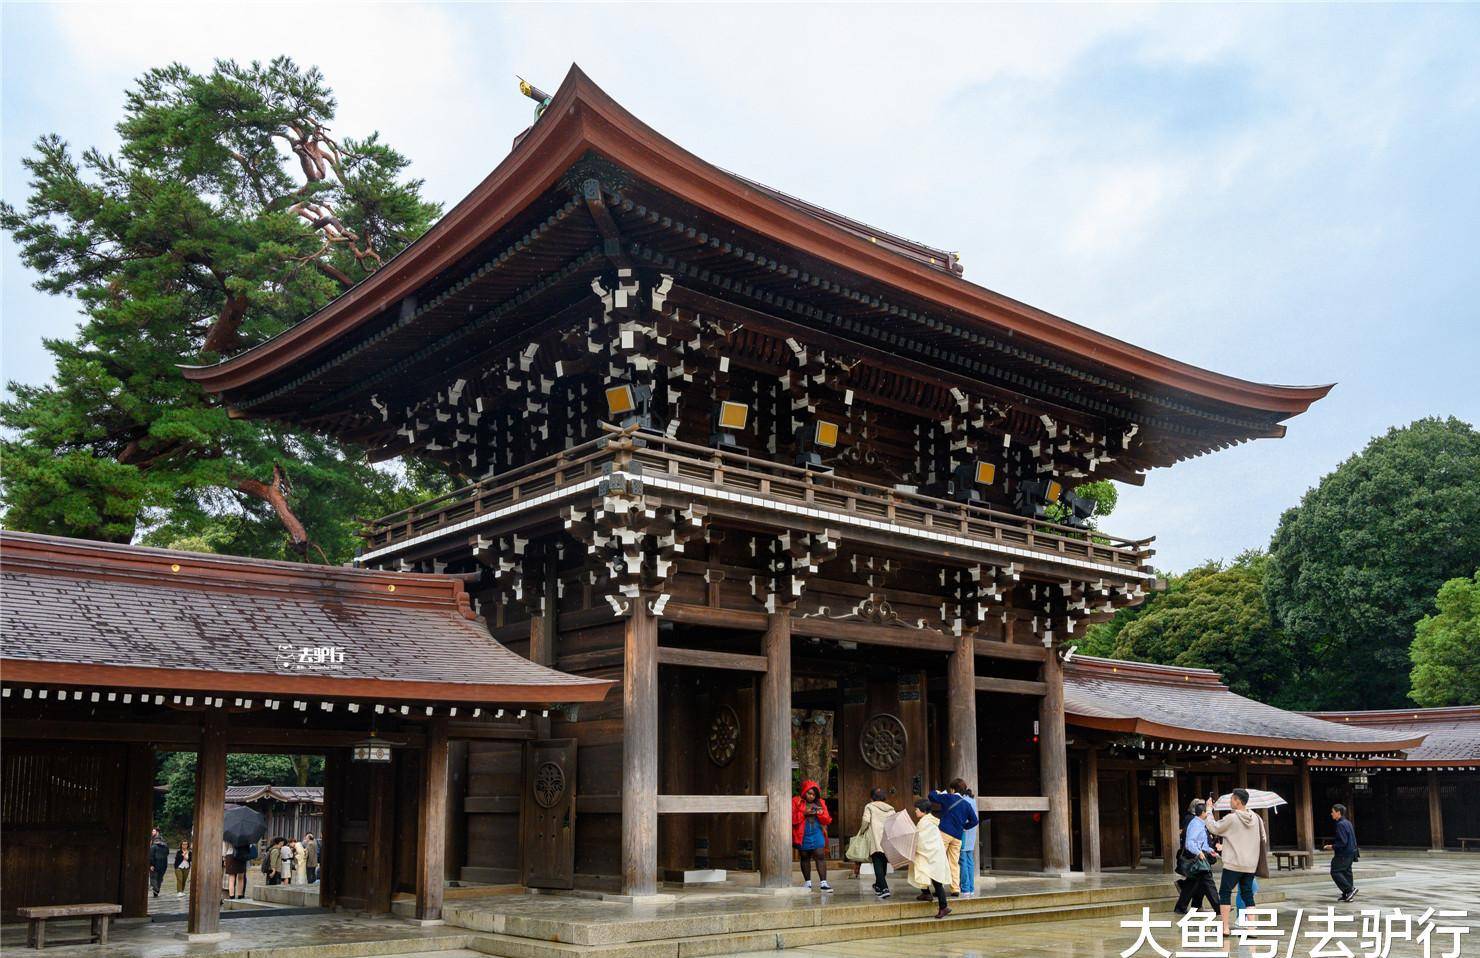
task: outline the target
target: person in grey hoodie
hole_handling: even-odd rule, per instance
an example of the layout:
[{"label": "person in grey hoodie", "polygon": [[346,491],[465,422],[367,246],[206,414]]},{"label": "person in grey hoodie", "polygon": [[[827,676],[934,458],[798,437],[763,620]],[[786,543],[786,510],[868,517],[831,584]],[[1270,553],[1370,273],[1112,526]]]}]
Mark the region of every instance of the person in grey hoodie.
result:
[{"label": "person in grey hoodie", "polygon": [[1219,887],[1220,909],[1225,936],[1229,932],[1233,888],[1239,888],[1241,900],[1247,908],[1254,905],[1254,881],[1262,845],[1266,839],[1263,821],[1256,813],[1246,808],[1249,797],[1247,790],[1235,787],[1230,796],[1231,812],[1206,825],[1208,832],[1223,837],[1223,870]]}]

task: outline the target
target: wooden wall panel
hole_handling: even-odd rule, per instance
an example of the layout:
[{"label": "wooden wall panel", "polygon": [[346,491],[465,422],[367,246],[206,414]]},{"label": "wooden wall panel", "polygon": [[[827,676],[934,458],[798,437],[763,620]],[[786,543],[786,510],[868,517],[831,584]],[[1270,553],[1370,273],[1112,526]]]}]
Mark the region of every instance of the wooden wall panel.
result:
[{"label": "wooden wall panel", "polygon": [[127,746],[106,744],[6,741],[3,756],[3,774],[0,778],[0,825],[4,831],[4,854],[0,858],[0,909],[6,921],[13,921],[16,907],[118,900],[125,833]]},{"label": "wooden wall panel", "polygon": [[520,814],[524,772],[524,745],[521,741],[471,741],[467,743],[466,787],[462,807],[466,841],[460,875],[464,880],[493,883],[517,882],[522,872]]}]

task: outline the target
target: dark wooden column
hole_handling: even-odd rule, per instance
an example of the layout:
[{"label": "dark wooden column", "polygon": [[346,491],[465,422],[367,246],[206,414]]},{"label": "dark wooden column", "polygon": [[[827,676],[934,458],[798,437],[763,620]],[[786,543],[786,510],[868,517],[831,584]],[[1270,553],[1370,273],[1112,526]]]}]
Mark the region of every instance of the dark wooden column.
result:
[{"label": "dark wooden column", "polygon": [[1172,873],[1175,869],[1179,828],[1177,783],[1175,778],[1157,779],[1159,814],[1159,826],[1163,873]]},{"label": "dark wooden column", "polygon": [[391,913],[395,879],[393,867],[396,809],[396,788],[397,773],[404,758],[398,755],[394,764],[374,764],[369,772],[370,788],[368,818],[368,845],[366,851],[366,911],[372,914]]},{"label": "dark wooden column", "polygon": [[1314,849],[1314,834],[1313,801],[1308,757],[1300,757],[1295,760],[1295,804],[1297,843],[1297,849],[1313,853]]},{"label": "dark wooden column", "polygon": [[1247,756],[1239,756],[1235,758],[1234,779],[1234,787],[1249,788],[1249,760]]},{"label": "dark wooden column", "polygon": [[948,670],[948,696],[947,779],[962,778],[976,792],[980,792],[978,777],[978,738],[977,734],[974,637],[969,635],[957,636],[955,650],[949,655]]},{"label": "dark wooden column", "polygon": [[1443,850],[1445,846],[1439,778],[1437,771],[1431,769],[1426,772],[1427,782],[1428,813],[1430,837],[1430,849],[1435,850]]},{"label": "dark wooden column", "polygon": [[224,934],[220,930],[223,873],[222,852],[226,775],[226,753],[224,720],[219,710],[207,710],[197,762],[194,810],[194,855],[190,871],[191,891],[186,935],[214,936]]},{"label": "dark wooden column", "polygon": [[340,866],[344,855],[340,841],[340,824],[345,793],[345,777],[350,759],[346,749],[331,749],[325,754],[324,773],[323,812],[318,839],[320,849],[319,884],[319,907],[332,910],[338,905]]},{"label": "dark wooden column", "polygon": [[1098,750],[1091,748],[1081,753],[1080,774],[1081,848],[1082,869],[1086,873],[1097,873],[1101,871],[1101,849],[1099,795]]},{"label": "dark wooden column", "polygon": [[1042,669],[1046,689],[1040,707],[1040,768],[1043,793],[1050,805],[1042,821],[1043,866],[1045,871],[1060,873],[1069,871],[1071,866],[1071,813],[1069,796],[1062,663],[1051,648]]},{"label": "dark wooden column", "polygon": [[1128,774],[1128,813],[1129,819],[1128,826],[1128,833],[1131,849],[1129,866],[1133,871],[1141,868],[1141,821],[1139,807],[1139,789],[1137,772],[1133,769]]},{"label": "dark wooden column", "polygon": [[[1269,811],[1265,809],[1256,810],[1263,822],[1266,836],[1270,834],[1269,829]],[[1268,791],[1269,785],[1268,775],[1260,775],[1257,780],[1256,788]]]},{"label": "dark wooden column", "polygon": [[124,841],[119,893],[119,900],[123,908],[122,917],[144,917],[148,915],[148,854],[152,823],[154,797],[153,784],[154,769],[153,748],[146,743],[136,743],[126,746],[125,793]]},{"label": "dark wooden column", "polygon": [[768,801],[768,810],[762,819],[759,860],[762,887],[785,887],[791,884],[791,819],[790,815],[792,675],[791,662],[791,619],[789,610],[769,615],[763,642],[767,668],[761,682],[760,725],[760,788]]},{"label": "dark wooden column", "polygon": [[622,787],[622,881],[624,894],[634,896],[654,895],[657,891],[658,687],[657,620],[649,611],[646,597],[638,596],[631,600],[631,612],[625,624],[623,689],[624,751]]},{"label": "dark wooden column", "polygon": [[415,917],[422,921],[441,921],[445,873],[445,839],[448,797],[448,762],[449,748],[447,719],[438,717],[428,723],[421,770],[420,797],[418,812],[418,852]]}]

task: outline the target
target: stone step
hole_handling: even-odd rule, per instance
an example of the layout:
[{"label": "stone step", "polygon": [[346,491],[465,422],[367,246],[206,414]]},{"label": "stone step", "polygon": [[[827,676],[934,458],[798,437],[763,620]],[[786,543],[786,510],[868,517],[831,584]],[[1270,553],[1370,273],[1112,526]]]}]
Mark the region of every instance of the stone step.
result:
[{"label": "stone step", "polygon": [[[939,921],[933,917],[934,905],[909,903],[910,914],[880,920],[845,922],[669,937],[663,939],[592,945],[518,937],[506,934],[473,936],[469,948],[499,958],[675,958],[690,958],[802,947],[846,941],[887,938],[975,929],[996,926],[1140,914],[1142,907],[1151,906],[1153,913],[1170,912],[1171,900],[1163,895],[1155,899],[1115,900],[1058,906],[996,910],[961,910],[954,901],[952,914]],[[1261,904],[1283,901],[1284,895],[1274,892],[1261,897]]]}]

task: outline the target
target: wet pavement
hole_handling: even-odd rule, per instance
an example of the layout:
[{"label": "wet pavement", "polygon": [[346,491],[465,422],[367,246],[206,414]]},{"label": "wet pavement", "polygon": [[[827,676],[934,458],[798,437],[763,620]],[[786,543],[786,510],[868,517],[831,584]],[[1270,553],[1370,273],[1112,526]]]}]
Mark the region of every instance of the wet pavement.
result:
[{"label": "wet pavement", "polygon": [[[1323,871],[1313,871],[1307,884],[1277,883],[1287,899],[1276,906],[1281,935],[1277,955],[1284,958],[1298,909],[1304,911],[1292,958],[1309,958],[1322,943],[1316,936],[1324,927],[1311,916],[1335,908],[1336,914],[1357,916],[1350,922],[1337,921],[1334,927],[1353,933],[1353,937],[1325,944],[1324,953],[1331,956],[1360,956],[1370,953],[1368,942],[1361,937],[1365,911],[1380,913],[1385,924],[1396,911],[1415,918],[1414,935],[1420,931],[1416,920],[1429,908],[1469,912],[1467,917],[1435,919],[1435,924],[1469,928],[1468,933],[1459,937],[1456,951],[1454,934],[1432,934],[1429,951],[1416,941],[1393,940],[1387,958],[1437,958],[1441,955],[1480,956],[1480,854],[1449,853],[1441,855],[1364,858],[1354,869],[1359,891],[1356,902],[1346,905],[1336,903],[1336,889]],[[1008,926],[893,939],[854,941],[787,950],[787,958],[919,958],[1117,958],[1137,944],[1139,931],[1121,926],[1123,917]],[[1165,952],[1186,954],[1178,927],[1153,929],[1163,953],[1146,944],[1131,953],[1136,958],[1158,958]],[[1229,953],[1237,958],[1256,958],[1260,953],[1256,944],[1235,945]],[[1376,871],[1378,866],[1398,870],[1395,876],[1363,880],[1363,870]],[[740,953],[731,958],[759,958],[777,955],[774,951]],[[1151,915],[1157,921],[1177,917],[1169,912]],[[1218,953],[1204,949],[1195,954]]]}]

